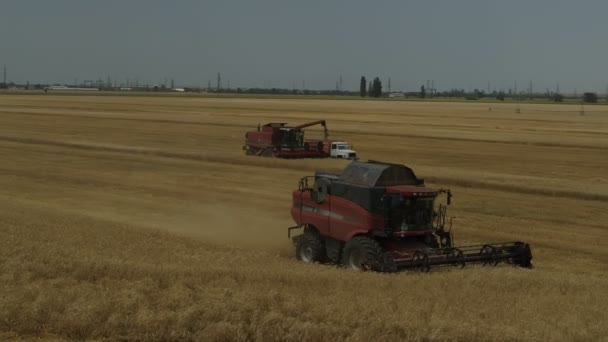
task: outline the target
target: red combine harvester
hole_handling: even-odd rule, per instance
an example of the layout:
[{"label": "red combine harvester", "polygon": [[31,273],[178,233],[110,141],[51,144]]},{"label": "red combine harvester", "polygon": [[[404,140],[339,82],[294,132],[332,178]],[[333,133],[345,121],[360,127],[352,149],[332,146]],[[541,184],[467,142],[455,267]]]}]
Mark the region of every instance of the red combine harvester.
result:
[{"label": "red combine harvester", "polygon": [[[245,144],[243,147],[247,155],[283,158],[325,158],[332,157],[336,158],[353,159],[357,158],[355,151],[351,150],[347,143],[340,141],[328,140],[328,132],[325,120],[320,120],[292,127],[284,123],[269,123],[263,126],[258,126],[257,131],[248,131],[245,135]],[[320,125],[324,128],[324,140],[312,140],[304,138],[304,128],[313,126]]]},{"label": "red combine harvester", "polygon": [[[530,246],[523,241],[454,247],[450,219],[446,228],[447,205],[452,201],[450,189],[432,189],[425,186],[423,179],[418,179],[412,170],[406,166],[375,161],[363,162],[356,161],[349,164],[340,175],[317,172],[314,177],[314,185],[310,189],[309,180],[313,176],[300,178],[299,189],[293,192],[293,203],[291,214],[297,225],[287,229],[289,238],[293,229],[303,229],[303,234],[293,238],[298,259],[305,262],[328,262],[345,265],[353,269],[392,272],[405,269],[416,269],[427,271],[436,266],[461,266],[477,263],[487,265],[495,265],[502,262],[528,268],[532,267]],[[436,203],[440,194],[447,195],[446,205]]]}]

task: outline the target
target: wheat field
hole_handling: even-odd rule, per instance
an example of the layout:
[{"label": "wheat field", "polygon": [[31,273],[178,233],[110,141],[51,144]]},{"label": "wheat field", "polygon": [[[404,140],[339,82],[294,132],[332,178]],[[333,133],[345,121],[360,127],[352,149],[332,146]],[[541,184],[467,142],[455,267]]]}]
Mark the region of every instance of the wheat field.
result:
[{"label": "wheat field", "polygon": [[[588,106],[582,116],[578,106],[556,105],[459,103],[178,97],[0,95],[0,340],[47,340],[340,341],[439,341],[608,341],[608,107]],[[286,230],[292,223],[289,213],[291,195],[299,178],[317,169],[338,170],[347,164],[338,160],[281,160],[246,157],[241,149],[245,131],[270,121],[299,123],[326,118],[332,137],[349,140],[362,158],[406,163],[432,186],[450,188],[454,194],[452,208],[456,244],[521,240],[532,244],[534,270],[502,266],[391,274],[359,273],[328,265],[307,265],[296,261]]]}]

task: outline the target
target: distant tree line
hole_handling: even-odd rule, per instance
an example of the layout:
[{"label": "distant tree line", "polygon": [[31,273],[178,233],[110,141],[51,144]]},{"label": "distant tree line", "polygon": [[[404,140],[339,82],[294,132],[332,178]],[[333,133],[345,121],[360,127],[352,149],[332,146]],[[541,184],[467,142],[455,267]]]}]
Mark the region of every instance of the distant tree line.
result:
[{"label": "distant tree line", "polygon": [[382,83],[378,77],[376,77],[371,81],[367,84],[366,76],[362,76],[360,82],[360,91],[359,93],[361,97],[367,97],[365,96],[374,97],[378,98],[382,96]]},{"label": "distant tree line", "polygon": [[[474,89],[470,91],[455,88],[443,91],[430,90],[421,84],[419,91],[407,92],[399,92],[400,97],[417,98],[439,97],[444,98],[462,98],[467,100],[494,99],[502,101],[508,98],[512,100],[541,100],[559,102],[577,100],[587,103],[596,103],[601,100],[596,92],[586,92],[581,95],[566,95],[548,90],[542,93],[538,92],[523,92],[515,93],[510,89],[506,91],[495,91],[488,92],[482,89]],[[274,87],[270,88],[219,88],[199,87],[183,87],[184,92],[210,93],[243,94],[310,95],[354,96],[379,98],[390,94],[384,91],[382,83],[378,76],[369,81],[365,76],[360,76],[359,91],[337,90],[314,90],[278,88]],[[34,83],[19,84],[12,82],[5,83],[0,82],[0,89],[44,90],[51,86],[59,86],[63,84],[50,84]],[[77,87],[97,89],[101,91],[120,91],[125,89],[120,86],[102,80],[98,80],[88,85],[81,85]],[[171,92],[175,90],[170,87],[162,85],[140,85],[127,88],[132,91],[157,92]],[[608,97],[603,100],[608,101]]]}]

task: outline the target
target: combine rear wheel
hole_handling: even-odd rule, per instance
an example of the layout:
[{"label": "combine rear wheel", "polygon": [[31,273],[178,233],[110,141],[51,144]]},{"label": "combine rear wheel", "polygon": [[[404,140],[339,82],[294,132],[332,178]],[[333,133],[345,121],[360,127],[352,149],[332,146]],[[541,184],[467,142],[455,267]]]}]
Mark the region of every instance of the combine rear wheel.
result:
[{"label": "combine rear wheel", "polygon": [[343,253],[343,264],[352,269],[360,271],[363,270],[379,270],[381,261],[384,255],[380,246],[375,240],[364,236],[357,236],[346,243]]},{"label": "combine rear wheel", "polygon": [[325,248],[321,239],[319,235],[311,232],[305,232],[299,239],[296,246],[296,255],[297,259],[307,263],[311,263],[324,261]]}]

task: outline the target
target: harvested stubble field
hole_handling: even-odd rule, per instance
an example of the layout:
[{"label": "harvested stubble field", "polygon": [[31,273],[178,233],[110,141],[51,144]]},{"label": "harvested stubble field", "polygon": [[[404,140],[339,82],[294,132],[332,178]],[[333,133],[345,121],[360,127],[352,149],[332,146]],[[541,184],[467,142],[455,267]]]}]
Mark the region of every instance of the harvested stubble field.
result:
[{"label": "harvested stubble field", "polygon": [[[592,107],[582,116],[574,106],[521,105],[521,114],[511,105],[489,104],[356,101],[67,96],[2,96],[0,105],[0,339],[187,340],[353,340],[357,341],[434,340],[607,340],[608,322],[608,114],[605,107]],[[300,176],[311,174],[316,168],[339,169],[346,164],[336,160],[280,160],[245,157],[241,149],[244,132],[270,120],[298,123],[326,118],[332,134],[352,142],[362,157],[410,164],[432,186],[450,187],[455,194],[451,211],[457,244],[522,240],[532,243],[535,269],[469,267],[462,270],[393,274],[357,273],[330,266],[301,264],[295,260],[285,229],[292,224],[289,214],[290,196]]]}]

